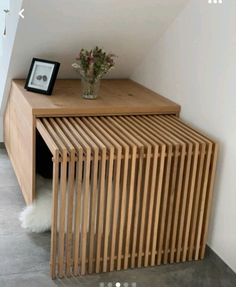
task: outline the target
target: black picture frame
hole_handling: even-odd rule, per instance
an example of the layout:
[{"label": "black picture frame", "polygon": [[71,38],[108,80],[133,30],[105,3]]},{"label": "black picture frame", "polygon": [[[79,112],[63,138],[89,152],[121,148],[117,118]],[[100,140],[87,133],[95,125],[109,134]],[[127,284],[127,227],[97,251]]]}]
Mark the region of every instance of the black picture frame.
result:
[{"label": "black picture frame", "polygon": [[[60,63],[52,61],[37,58],[33,58],[31,64],[29,72],[26,81],[25,86],[25,90],[33,92],[47,95],[51,95],[53,90],[58,73],[60,67]],[[37,75],[38,74],[40,70],[41,72],[39,73],[43,75]]]}]

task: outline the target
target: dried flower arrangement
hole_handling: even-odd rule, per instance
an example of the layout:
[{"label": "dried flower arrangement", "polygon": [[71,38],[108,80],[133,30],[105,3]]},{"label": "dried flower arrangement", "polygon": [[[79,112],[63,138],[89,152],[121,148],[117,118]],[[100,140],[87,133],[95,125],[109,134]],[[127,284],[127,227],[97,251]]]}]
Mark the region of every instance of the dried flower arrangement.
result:
[{"label": "dried flower arrangement", "polygon": [[78,71],[82,78],[83,79],[91,83],[91,84],[100,79],[111,70],[114,66],[115,65],[114,60],[115,55],[110,53],[106,53],[102,48],[96,47],[95,48],[89,51],[90,50],[81,49],[81,50],[77,58],[76,57],[77,62],[72,64],[72,67],[77,71]]}]

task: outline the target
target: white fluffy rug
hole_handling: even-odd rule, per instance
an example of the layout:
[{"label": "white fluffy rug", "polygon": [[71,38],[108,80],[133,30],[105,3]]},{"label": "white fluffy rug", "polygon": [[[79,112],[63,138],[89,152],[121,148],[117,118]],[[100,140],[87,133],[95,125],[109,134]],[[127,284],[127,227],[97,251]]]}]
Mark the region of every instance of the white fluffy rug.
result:
[{"label": "white fluffy rug", "polygon": [[20,214],[19,218],[21,222],[21,226],[31,232],[39,233],[47,231],[51,229],[51,217],[52,195],[52,181],[44,178],[40,176],[37,176],[36,185],[37,194],[37,198],[33,204],[26,207]]}]

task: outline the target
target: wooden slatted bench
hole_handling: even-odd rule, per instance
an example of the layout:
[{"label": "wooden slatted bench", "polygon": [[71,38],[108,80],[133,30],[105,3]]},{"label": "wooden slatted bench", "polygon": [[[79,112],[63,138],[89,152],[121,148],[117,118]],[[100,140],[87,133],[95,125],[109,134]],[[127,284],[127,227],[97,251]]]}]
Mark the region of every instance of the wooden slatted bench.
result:
[{"label": "wooden slatted bench", "polygon": [[[178,118],[180,107],[174,103],[128,80],[103,81],[100,99],[95,101],[86,101],[79,97],[79,81],[59,81],[53,97],[47,97],[26,92],[21,81],[14,82],[5,118],[5,135],[6,145],[27,203],[32,202],[35,195],[34,187],[35,169],[35,132],[38,131],[51,152],[53,163],[53,197],[51,243],[51,278],[103,272],[202,259],[205,253],[217,155],[217,144],[206,136],[190,127]],[[30,172],[24,176],[19,166],[16,151],[28,156]],[[21,122],[16,121],[22,107],[27,107],[26,118]],[[16,147],[17,137],[24,146],[31,146],[32,150]],[[30,187],[24,184],[31,175]],[[22,138],[26,133],[30,134],[29,138]],[[28,131],[20,131],[28,128]]]}]

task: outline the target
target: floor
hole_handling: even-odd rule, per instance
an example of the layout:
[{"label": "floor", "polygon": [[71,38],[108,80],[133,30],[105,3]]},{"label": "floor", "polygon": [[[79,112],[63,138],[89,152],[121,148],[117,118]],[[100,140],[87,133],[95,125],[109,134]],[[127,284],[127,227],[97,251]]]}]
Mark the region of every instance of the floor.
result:
[{"label": "floor", "polygon": [[236,274],[212,251],[208,248],[205,260],[196,262],[168,265],[152,268],[138,269],[119,272],[107,273],[99,275],[92,275],[76,278],[52,281],[49,276],[50,233],[46,233],[38,235],[25,232],[20,226],[18,219],[19,213],[25,205],[13,170],[5,149],[0,148],[0,287],[54,287],[58,286],[109,287],[115,286],[134,287],[150,287],[154,286],[167,287],[169,286],[174,287],[207,287],[236,287]]}]

